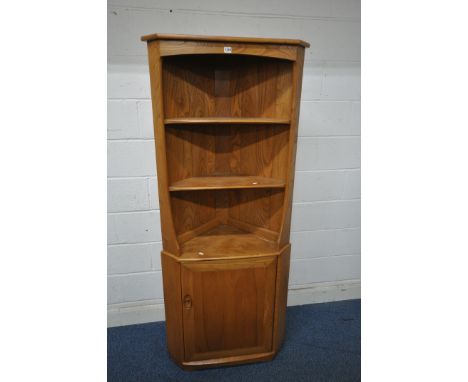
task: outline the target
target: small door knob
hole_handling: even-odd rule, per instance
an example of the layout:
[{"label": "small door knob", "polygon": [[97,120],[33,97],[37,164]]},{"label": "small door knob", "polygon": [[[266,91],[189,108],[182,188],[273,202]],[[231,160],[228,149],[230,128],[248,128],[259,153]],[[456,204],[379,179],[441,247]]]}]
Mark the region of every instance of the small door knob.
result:
[{"label": "small door knob", "polygon": [[190,295],[185,295],[183,301],[184,308],[189,309],[192,307],[192,299]]}]

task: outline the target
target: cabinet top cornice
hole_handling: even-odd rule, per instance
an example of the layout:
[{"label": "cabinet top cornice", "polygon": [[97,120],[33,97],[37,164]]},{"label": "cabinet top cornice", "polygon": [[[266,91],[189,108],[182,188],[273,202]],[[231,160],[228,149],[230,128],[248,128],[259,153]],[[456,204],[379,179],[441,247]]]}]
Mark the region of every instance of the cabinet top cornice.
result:
[{"label": "cabinet top cornice", "polygon": [[174,34],[149,34],[141,37],[141,41],[166,40],[182,40],[206,42],[250,43],[263,44],[292,45],[299,45],[306,48],[310,47],[310,44],[302,40],[294,39],[265,38],[249,37],[216,36],[198,35]]}]

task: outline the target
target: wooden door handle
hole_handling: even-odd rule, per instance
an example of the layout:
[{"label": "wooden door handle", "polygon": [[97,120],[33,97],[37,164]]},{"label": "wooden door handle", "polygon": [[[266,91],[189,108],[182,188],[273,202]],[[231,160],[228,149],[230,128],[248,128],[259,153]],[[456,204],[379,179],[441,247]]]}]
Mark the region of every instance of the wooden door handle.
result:
[{"label": "wooden door handle", "polygon": [[192,297],[189,295],[185,295],[183,301],[184,308],[189,309],[192,307]]}]

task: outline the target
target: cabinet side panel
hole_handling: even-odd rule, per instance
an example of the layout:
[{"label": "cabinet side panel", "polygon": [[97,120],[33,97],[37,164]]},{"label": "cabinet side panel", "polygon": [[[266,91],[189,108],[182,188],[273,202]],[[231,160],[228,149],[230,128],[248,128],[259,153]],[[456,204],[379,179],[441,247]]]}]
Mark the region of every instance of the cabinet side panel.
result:
[{"label": "cabinet side panel", "polygon": [[167,344],[170,354],[176,361],[181,362],[184,360],[184,349],[183,328],[182,315],[181,276],[180,264],[168,255],[162,253],[161,258],[163,278],[163,287],[165,308],[166,328]]},{"label": "cabinet side panel", "polygon": [[289,243],[290,236],[291,216],[294,182],[297,143],[298,127],[300,107],[300,102],[302,86],[302,79],[304,59],[304,48],[298,46],[297,60],[294,64],[292,77],[293,81],[293,99],[291,111],[291,119],[289,143],[289,156],[288,160],[289,166],[288,174],[286,184],[283,216],[281,225],[281,229],[278,241],[279,247],[280,248]]},{"label": "cabinet side panel", "polygon": [[284,339],[286,324],[286,312],[287,304],[288,286],[290,262],[290,257],[291,247],[289,244],[280,254],[278,257],[278,262],[276,282],[275,320],[274,327],[273,350],[278,351]]},{"label": "cabinet side panel", "polygon": [[162,82],[162,63],[159,51],[159,41],[148,43],[149,70],[150,75],[154,130],[156,150],[156,155],[160,209],[163,249],[174,254],[179,254],[179,247],[176,238],[171,209],[168,187],[168,179],[166,159],[165,126],[164,125],[163,101]]},{"label": "cabinet side panel", "polygon": [[284,116],[289,117],[291,110],[293,92],[292,79],[292,73],[293,65],[289,62],[278,62],[278,69],[276,79],[276,115],[280,116]]}]

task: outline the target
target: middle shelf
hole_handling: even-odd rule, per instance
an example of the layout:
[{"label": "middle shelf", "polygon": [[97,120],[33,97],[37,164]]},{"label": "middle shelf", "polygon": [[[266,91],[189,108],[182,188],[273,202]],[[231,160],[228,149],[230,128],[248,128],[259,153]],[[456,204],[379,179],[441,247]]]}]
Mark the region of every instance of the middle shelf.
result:
[{"label": "middle shelf", "polygon": [[268,118],[236,117],[195,117],[193,118],[166,118],[163,122],[167,125],[193,125],[216,124],[250,124],[248,125],[257,124],[289,124],[291,119],[283,118]]},{"label": "middle shelf", "polygon": [[169,191],[173,191],[206,190],[229,189],[262,188],[285,188],[285,182],[280,179],[271,178],[256,176],[209,176],[207,177],[191,177],[175,182],[169,187]]}]

